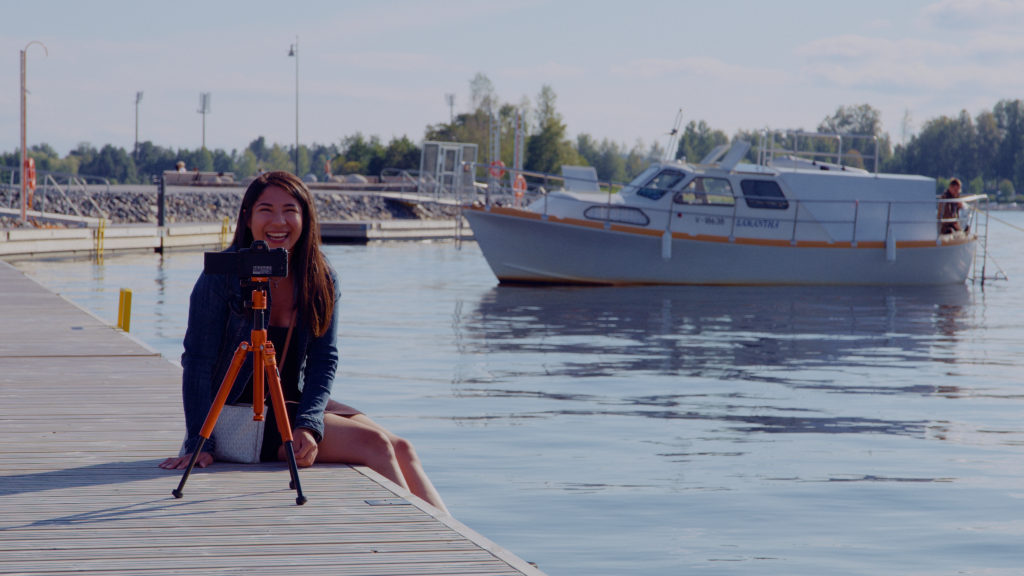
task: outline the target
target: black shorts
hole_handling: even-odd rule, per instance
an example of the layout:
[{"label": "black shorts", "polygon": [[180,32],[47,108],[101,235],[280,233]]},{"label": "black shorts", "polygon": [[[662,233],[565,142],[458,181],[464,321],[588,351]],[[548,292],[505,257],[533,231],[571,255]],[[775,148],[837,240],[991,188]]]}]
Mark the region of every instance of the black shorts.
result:
[{"label": "black shorts", "polygon": [[[260,458],[261,462],[273,462],[278,461],[278,449],[283,445],[283,441],[277,427],[275,415],[272,406],[268,406],[263,440]],[[293,430],[297,415],[298,402],[286,402],[286,407],[290,424]]]}]

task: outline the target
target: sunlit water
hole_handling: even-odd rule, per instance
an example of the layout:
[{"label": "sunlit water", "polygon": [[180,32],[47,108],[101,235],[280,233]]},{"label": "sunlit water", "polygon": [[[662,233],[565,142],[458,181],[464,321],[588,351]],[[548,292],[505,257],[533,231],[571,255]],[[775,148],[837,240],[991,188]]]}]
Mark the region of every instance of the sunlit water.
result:
[{"label": "sunlit water", "polygon": [[[552,575],[769,574],[1020,574],[1024,566],[1024,289],[1024,263],[1018,258],[1024,237],[1024,213],[996,213],[1013,226],[992,222],[989,249],[1009,275],[1010,281],[929,289],[845,288],[545,288],[499,287],[475,244],[390,243],[326,248],[342,279],[341,365],[333,393],[413,441],[455,517]],[[114,324],[120,287],[133,289],[132,335],[174,360],[180,355],[189,292],[202,264],[201,253],[108,256],[104,262],[18,262],[20,270]]]}]

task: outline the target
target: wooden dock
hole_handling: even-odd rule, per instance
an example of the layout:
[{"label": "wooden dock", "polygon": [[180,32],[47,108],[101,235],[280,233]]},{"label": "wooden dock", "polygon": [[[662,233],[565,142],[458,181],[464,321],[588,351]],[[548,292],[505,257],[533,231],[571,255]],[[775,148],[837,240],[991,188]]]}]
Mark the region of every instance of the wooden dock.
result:
[{"label": "wooden dock", "polygon": [[[220,249],[231,241],[234,229],[234,224],[199,223],[195,224],[176,224],[160,227],[153,225],[113,225],[101,227],[51,228],[31,228],[0,230],[0,258],[71,257],[90,256],[118,251],[162,251],[172,249]],[[321,238],[324,243],[366,243],[374,241],[401,240],[471,240],[473,236],[470,227],[454,220],[407,220],[398,219],[374,221],[321,221]]]},{"label": "wooden dock", "polygon": [[307,504],[297,507],[285,464],[240,465],[219,463],[192,473],[181,500],[170,496],[182,472],[161,470],[156,464],[177,451],[184,430],[180,396],[180,368],[144,345],[35,283],[4,261],[0,266],[0,439],[0,574],[248,574],[439,575],[443,574],[542,575],[541,571],[367,468],[324,464],[299,470]]}]

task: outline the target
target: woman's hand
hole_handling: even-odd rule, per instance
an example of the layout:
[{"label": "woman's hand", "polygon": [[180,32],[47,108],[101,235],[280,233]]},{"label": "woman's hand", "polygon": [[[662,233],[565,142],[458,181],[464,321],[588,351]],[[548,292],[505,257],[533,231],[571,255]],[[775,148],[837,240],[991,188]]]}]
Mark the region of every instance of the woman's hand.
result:
[{"label": "woman's hand", "polygon": [[[193,455],[190,453],[183,456],[166,458],[166,460],[159,464],[159,467],[166,469],[186,469]],[[196,463],[199,468],[204,468],[213,463],[214,459],[211,453],[205,451],[200,453]]]},{"label": "woman's hand", "polygon": [[312,465],[316,458],[318,451],[318,446],[311,431],[304,428],[295,428],[293,431],[293,448],[295,455],[297,465],[301,467],[307,467]]}]

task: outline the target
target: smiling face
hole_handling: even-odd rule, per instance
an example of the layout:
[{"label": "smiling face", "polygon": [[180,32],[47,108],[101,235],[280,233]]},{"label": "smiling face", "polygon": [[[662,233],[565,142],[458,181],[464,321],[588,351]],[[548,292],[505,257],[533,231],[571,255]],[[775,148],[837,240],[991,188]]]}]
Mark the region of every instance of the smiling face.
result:
[{"label": "smiling face", "polygon": [[266,241],[270,249],[281,248],[291,250],[300,239],[303,223],[301,206],[298,200],[290,193],[276,185],[270,185],[261,194],[253,206],[249,222],[249,226],[254,240],[261,240]]}]

